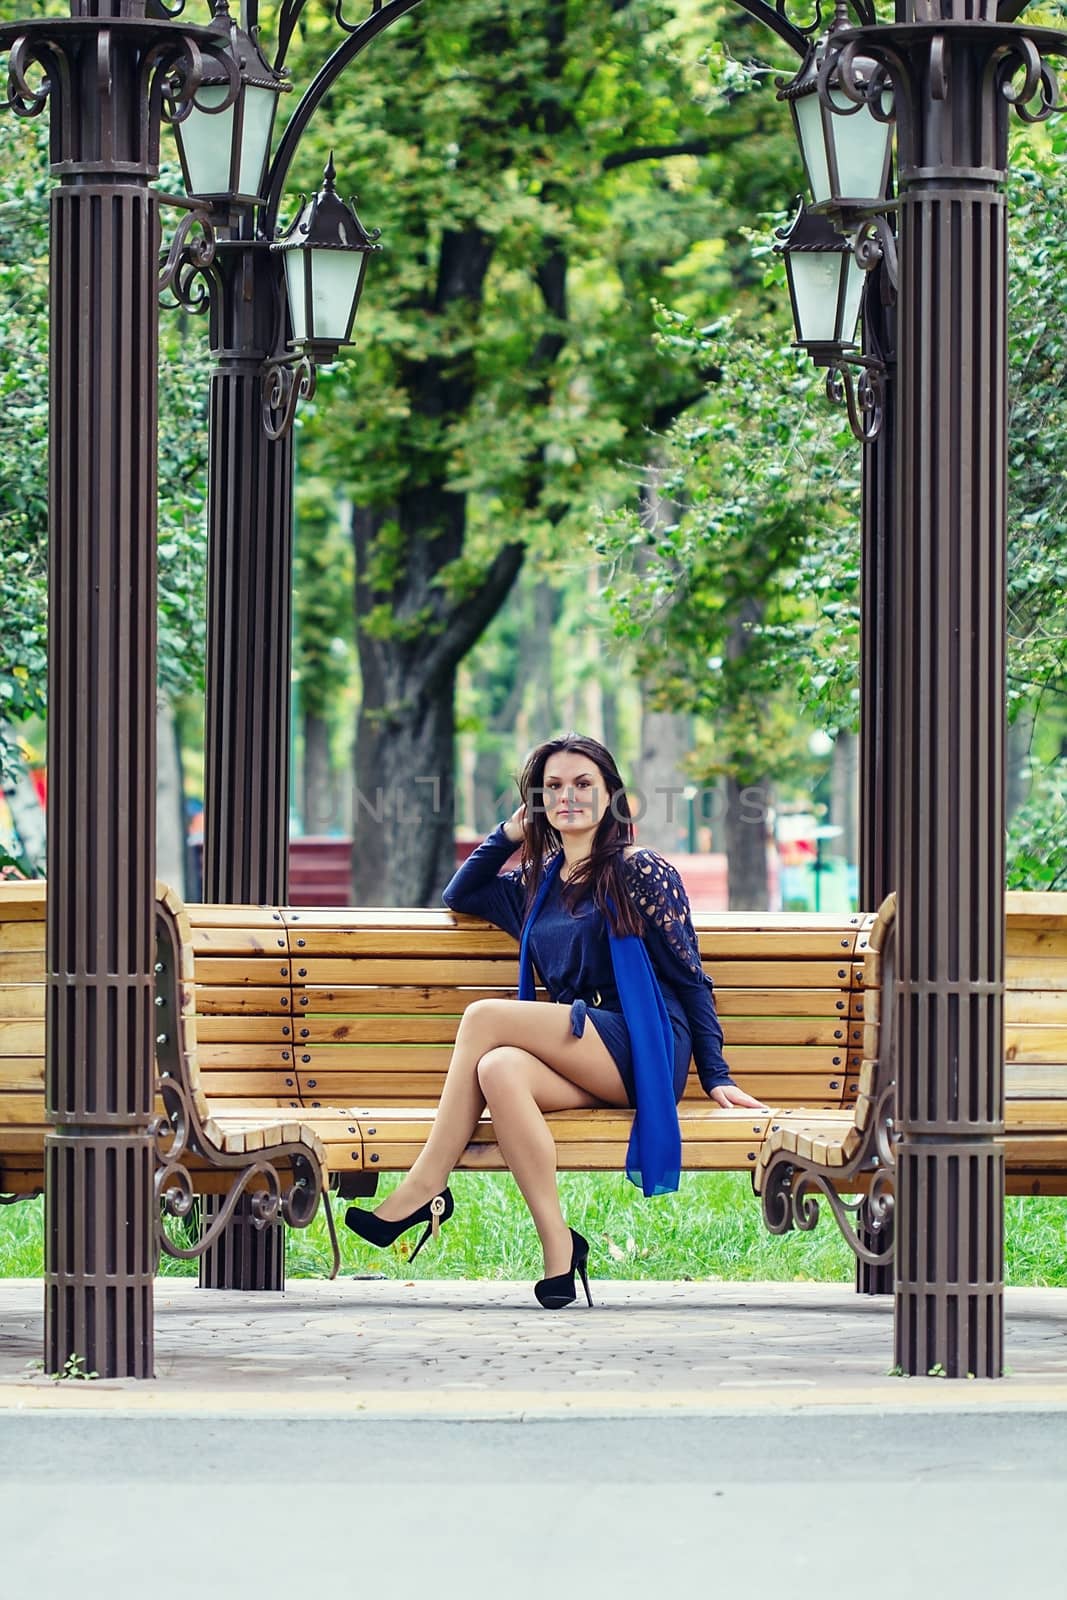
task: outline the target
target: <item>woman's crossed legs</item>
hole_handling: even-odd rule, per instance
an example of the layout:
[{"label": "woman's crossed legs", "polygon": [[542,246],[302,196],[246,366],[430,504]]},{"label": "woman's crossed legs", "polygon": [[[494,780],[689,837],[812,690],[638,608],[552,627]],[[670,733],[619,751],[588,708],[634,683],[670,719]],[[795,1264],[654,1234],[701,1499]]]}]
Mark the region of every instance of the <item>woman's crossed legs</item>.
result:
[{"label": "woman's crossed legs", "polygon": [[376,1211],[383,1220],[399,1220],[440,1192],[471,1138],[484,1108],[489,1107],[499,1148],[527,1202],[544,1249],[547,1278],[568,1271],[571,1258],[571,1239],[558,1202],[555,1144],[543,1116],[547,1112],[605,1104],[625,1107],[628,1098],[616,1065],[592,1022],[579,1039],[570,1031],[570,1007],[491,999],[471,1003],[461,1021],[432,1131],[408,1174]]}]

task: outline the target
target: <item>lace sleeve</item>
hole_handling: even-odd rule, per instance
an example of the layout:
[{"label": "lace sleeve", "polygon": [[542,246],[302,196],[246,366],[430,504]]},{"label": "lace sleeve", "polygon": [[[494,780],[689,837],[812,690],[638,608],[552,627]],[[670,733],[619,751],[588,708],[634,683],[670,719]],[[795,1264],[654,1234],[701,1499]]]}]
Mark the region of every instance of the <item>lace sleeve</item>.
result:
[{"label": "lace sleeve", "polygon": [[627,859],[626,868],[631,897],[646,919],[660,931],[672,953],[693,979],[707,982],[700,960],[698,943],[692,921],[687,894],[677,870],[661,857],[648,850],[642,850]]},{"label": "lace sleeve", "polygon": [[711,979],[704,973],[686,891],[677,870],[653,852],[641,849],[626,860],[628,891],[648,924],[645,946],[660,978],[671,985],[685,1011],[692,1035],[693,1057],[702,1086],[709,1095],[718,1086],[733,1083],[723,1052],[723,1032],[715,1009]]}]

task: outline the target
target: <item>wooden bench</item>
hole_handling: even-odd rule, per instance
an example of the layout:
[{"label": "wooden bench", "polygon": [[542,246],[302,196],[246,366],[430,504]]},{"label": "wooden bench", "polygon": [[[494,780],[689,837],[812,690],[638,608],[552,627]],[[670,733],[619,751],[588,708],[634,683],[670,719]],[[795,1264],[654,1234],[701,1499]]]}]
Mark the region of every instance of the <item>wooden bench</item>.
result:
[{"label": "wooden bench", "polygon": [[[474,998],[515,995],[515,942],[489,925],[444,911],[187,906],[163,891],[160,902],[161,1097],[172,1133],[160,1141],[160,1192],[178,1213],[190,1192],[228,1192],[241,1181],[294,1224],[306,1219],[324,1183],[349,1196],[373,1194],[378,1174],[410,1167],[430,1128],[459,1018]],[[858,1153],[877,1106],[882,944],[891,921],[885,907],[880,915],[720,915],[695,918],[703,959],[714,978],[729,1060],[739,1081],[773,1107],[770,1115],[714,1107],[693,1074],[680,1110],[686,1170],[748,1170],[763,1189],[773,1156],[824,1162],[866,1199],[878,1169]],[[1067,1173],[1067,953],[1048,955],[1053,929],[1031,919],[1067,918],[1067,896],[1010,896],[1009,971],[1009,1176],[1015,1189],[1061,1193]],[[19,1195],[40,1187],[46,1125],[43,1100],[43,884],[0,886],[0,1190]],[[631,1114],[607,1107],[550,1116],[562,1169],[622,1170]],[[483,1120],[459,1165],[481,1171],[504,1167],[490,1121]]]},{"label": "wooden bench", "polygon": [[[477,997],[516,995],[516,947],[513,939],[486,924],[445,911],[339,910],[182,905],[164,891],[159,906],[161,934],[175,948],[162,956],[160,999],[176,1011],[159,1054],[170,1125],[196,1124],[190,1181],[201,1191],[224,1188],[243,1160],[301,1149],[342,1194],[372,1194],[379,1172],[407,1169],[426,1140],[462,1010]],[[752,1170],[770,1129],[798,1114],[808,1126],[850,1104],[858,1092],[864,1005],[862,970],[869,916],[723,915],[697,918],[702,953],[714,980],[731,1063],[741,1082],[775,1108],[775,1115],[714,1108],[693,1076],[680,1108],[684,1166],[691,1170]],[[43,1101],[44,1039],[43,884],[0,888],[0,1190],[19,1194],[40,1186],[46,1120]],[[630,1112],[602,1108],[554,1114],[550,1119],[563,1169],[622,1170],[630,1128]],[[489,1120],[484,1120],[459,1165],[487,1171],[504,1167]],[[168,1003],[168,972],[180,974],[180,998]],[[281,1157],[284,1184],[293,1155]]]},{"label": "wooden bench", "polygon": [[[870,927],[862,977],[866,1011],[858,1092],[852,1110],[822,1115],[808,1127],[795,1120],[774,1129],[760,1149],[754,1180],[768,1227],[775,1233],[812,1228],[818,1219],[820,1197],[828,1201],[849,1243],[861,1260],[876,1265],[888,1260],[892,1250],[895,1079],[891,1011],[895,942],[896,896],[889,896]],[[1005,1008],[1005,1145],[1007,1193],[1067,1195],[1067,894],[1009,892],[1006,897]],[[843,1203],[841,1195],[860,1194],[858,1201]]]},{"label": "wooden bench", "polygon": [[[255,975],[251,964],[231,1002],[222,988],[199,994],[195,972],[193,931],[181,901],[161,884],[157,900],[156,1018],[158,1079],[156,1188],[163,1216],[182,1218],[190,1212],[196,1194],[225,1194],[210,1228],[193,1242],[159,1228],[158,1244],[170,1254],[191,1260],[216,1241],[242,1195],[249,1196],[254,1220],[263,1225],[278,1218],[297,1228],[307,1226],[315,1216],[328,1174],[324,1149],[312,1130],[288,1109],[281,1081],[241,1077],[253,1098],[232,1101],[216,1092],[232,1084],[225,1064],[213,1075],[200,1073],[200,1052],[212,1060],[216,1036],[228,1041],[260,1007]],[[0,1201],[27,1198],[43,1190],[45,1134],[45,884],[36,881],[0,884]],[[264,989],[264,1006],[285,988],[284,978]],[[272,951],[263,972],[278,962]]]}]

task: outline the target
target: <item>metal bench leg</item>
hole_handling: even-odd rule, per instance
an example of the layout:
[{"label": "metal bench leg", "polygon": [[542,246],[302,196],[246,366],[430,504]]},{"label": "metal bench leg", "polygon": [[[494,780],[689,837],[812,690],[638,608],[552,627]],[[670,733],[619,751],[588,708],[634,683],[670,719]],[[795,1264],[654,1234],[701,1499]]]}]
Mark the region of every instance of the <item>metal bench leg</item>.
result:
[{"label": "metal bench leg", "polygon": [[[229,1223],[216,1243],[208,1247],[200,1258],[199,1282],[200,1288],[217,1289],[283,1291],[285,1286],[285,1226],[278,1221],[256,1228],[250,1197],[242,1197]],[[202,1229],[206,1230],[225,1202],[225,1196],[204,1196]]]},{"label": "metal bench leg", "polygon": [[[894,1264],[892,1260],[874,1265],[857,1255],[855,1279],[856,1293],[870,1296],[894,1294]],[[877,1234],[862,1221],[862,1215],[857,1231],[861,1244],[874,1254],[892,1236],[893,1222],[892,1215]]]}]

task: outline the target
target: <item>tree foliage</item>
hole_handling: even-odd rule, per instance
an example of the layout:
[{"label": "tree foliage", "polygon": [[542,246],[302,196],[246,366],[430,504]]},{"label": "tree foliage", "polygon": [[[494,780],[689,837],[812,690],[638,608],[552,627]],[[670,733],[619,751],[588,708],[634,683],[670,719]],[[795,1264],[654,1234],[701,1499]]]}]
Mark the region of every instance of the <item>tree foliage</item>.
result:
[{"label": "tree foliage", "polygon": [[[304,443],[316,472],[333,477],[355,504],[358,638],[363,692],[356,774],[362,788],[433,770],[444,778],[441,811],[419,835],[387,818],[357,846],[357,893],[363,898],[431,899],[451,870],[451,760],[455,669],[504,601],[529,550],[542,561],[583,544],[597,505],[628,493],[624,463],[644,460],[657,433],[701,394],[704,377],[671,361],[654,338],[653,296],[703,308],[761,293],[761,273],[743,248],[740,215],[796,182],[797,162],[783,113],[771,95],[735,97],[730,79],[713,83],[698,55],[724,11],[721,5],[511,0],[446,0],[411,16],[360,63],[358,96],[338,94],[320,133],[319,160],[329,146],[368,223],[385,225],[387,254],[373,263],[360,315],[360,354],[322,384],[326,402],[307,418]],[[361,861],[379,880],[360,883]],[[316,181],[309,155],[303,181]]]},{"label": "tree foliage", "polygon": [[[48,143],[45,123],[18,124],[17,136],[5,140],[0,168],[0,677],[0,762],[9,765],[14,758],[11,729],[26,719],[46,713],[47,675],[47,569],[49,408],[48,393]],[[206,439],[208,368],[198,341],[190,337],[189,318],[163,315],[160,328],[160,417],[158,545],[159,574],[159,680],[162,693],[172,697],[199,686],[203,680]]]}]

